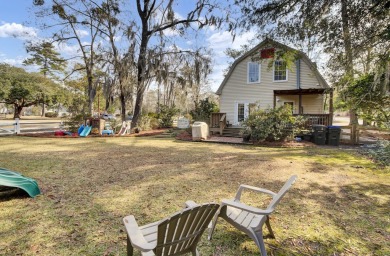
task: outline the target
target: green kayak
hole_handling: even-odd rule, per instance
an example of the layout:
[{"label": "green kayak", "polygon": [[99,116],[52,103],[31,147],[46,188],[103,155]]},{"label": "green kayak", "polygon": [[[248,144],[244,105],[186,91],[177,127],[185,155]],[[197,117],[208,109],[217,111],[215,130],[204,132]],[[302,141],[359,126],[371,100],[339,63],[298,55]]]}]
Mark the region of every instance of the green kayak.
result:
[{"label": "green kayak", "polygon": [[13,187],[19,188],[27,192],[31,197],[35,197],[35,196],[40,194],[40,190],[37,183],[34,179],[26,177],[19,173],[2,168],[0,168],[0,186]]}]

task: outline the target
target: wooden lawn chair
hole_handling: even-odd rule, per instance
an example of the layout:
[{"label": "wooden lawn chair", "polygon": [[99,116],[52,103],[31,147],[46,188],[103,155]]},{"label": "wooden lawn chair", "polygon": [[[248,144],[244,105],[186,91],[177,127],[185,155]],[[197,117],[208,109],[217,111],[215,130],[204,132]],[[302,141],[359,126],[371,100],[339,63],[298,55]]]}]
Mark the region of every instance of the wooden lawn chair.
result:
[{"label": "wooden lawn chair", "polygon": [[[238,229],[244,232],[253,239],[260,250],[262,256],[267,256],[264,243],[262,228],[265,222],[271,238],[275,238],[269,220],[269,216],[274,210],[276,206],[291,186],[295,183],[298,176],[294,175],[285,183],[278,193],[277,193],[264,189],[246,185],[240,185],[238,190],[234,199],[231,200],[223,199],[219,210],[211,224],[208,238],[211,240],[217,221],[218,217],[221,217]],[[252,190],[252,191],[265,193],[271,195],[273,199],[265,210],[250,206],[240,202],[241,194],[244,189]]]},{"label": "wooden lawn chair", "polygon": [[180,255],[191,252],[195,256],[200,255],[196,247],[203,233],[219,208],[219,204],[210,203],[199,205],[192,201],[187,201],[183,210],[174,214],[163,220],[139,227],[133,215],[127,216],[123,219],[126,228],[127,236],[127,256],[133,255],[133,247],[140,250],[143,256],[156,255]]}]

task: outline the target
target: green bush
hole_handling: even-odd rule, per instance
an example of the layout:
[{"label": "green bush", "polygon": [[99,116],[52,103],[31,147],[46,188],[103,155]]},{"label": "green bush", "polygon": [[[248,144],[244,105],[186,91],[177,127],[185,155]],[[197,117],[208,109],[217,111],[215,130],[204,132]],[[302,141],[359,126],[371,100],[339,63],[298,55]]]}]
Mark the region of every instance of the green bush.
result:
[{"label": "green bush", "polygon": [[200,102],[195,102],[195,106],[194,110],[190,111],[191,116],[194,121],[204,121],[208,123],[209,123],[210,114],[215,112],[219,112],[219,109],[216,103],[209,100],[209,98],[207,98],[203,100],[198,101]]},{"label": "green bush", "polygon": [[175,106],[170,107],[165,105],[160,105],[160,112],[158,115],[160,126],[160,127],[165,128],[172,127],[173,123],[173,117],[180,112],[179,111]]},{"label": "green bush", "polygon": [[284,106],[279,108],[262,110],[263,109],[257,109],[250,114],[247,119],[243,122],[244,128],[242,132],[243,136],[250,136],[251,140],[255,142],[264,141],[283,141],[297,133],[303,128],[304,121],[305,121],[303,117],[294,117],[292,114],[291,107],[287,106]]},{"label": "green bush", "polygon": [[77,132],[80,125],[84,123],[85,117],[84,115],[80,114],[79,114],[68,118],[64,123],[65,128],[69,131],[74,133]]},{"label": "green bush", "polygon": [[372,158],[376,161],[385,166],[390,166],[390,141],[384,140],[380,140],[382,141],[378,141],[376,145],[372,148],[368,149],[366,153]]},{"label": "green bush", "polygon": [[48,118],[54,117],[58,117],[58,113],[54,112],[46,112],[45,115],[45,117],[50,117]]},{"label": "green bush", "polygon": [[152,117],[148,114],[144,115],[141,115],[141,116],[138,121],[138,125],[137,128],[139,128],[141,130],[145,131],[153,129],[155,129],[159,128],[160,123],[158,119],[154,117]]}]

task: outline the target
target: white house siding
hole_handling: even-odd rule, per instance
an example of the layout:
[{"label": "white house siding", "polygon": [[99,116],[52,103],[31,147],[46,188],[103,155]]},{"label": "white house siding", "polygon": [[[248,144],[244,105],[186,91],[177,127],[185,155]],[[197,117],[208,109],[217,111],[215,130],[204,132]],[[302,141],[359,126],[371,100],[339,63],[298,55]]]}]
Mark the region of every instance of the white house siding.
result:
[{"label": "white house siding", "polygon": [[301,88],[304,89],[318,89],[323,88],[318,84],[320,84],[315,75],[308,65],[302,60],[301,61]]},{"label": "white house siding", "polygon": [[[261,108],[273,108],[273,90],[292,90],[297,89],[296,72],[295,64],[288,72],[288,81],[284,82],[273,82],[273,69],[268,67],[268,61],[261,61],[261,72],[260,83],[250,84],[247,83],[247,63],[251,62],[251,58],[248,57],[236,65],[236,66],[225,85],[220,96],[220,112],[227,113],[227,120],[231,123],[235,124],[235,117],[237,113],[236,107],[238,103],[259,103]],[[301,85],[303,89],[314,88],[321,88],[316,84],[319,84],[315,76],[305,62],[301,60]],[[322,113],[322,103],[321,96],[319,96],[320,101],[318,102],[311,96],[304,95],[303,100],[304,113]],[[296,100],[296,104],[298,104],[298,100]],[[314,106],[309,105],[314,103]]]},{"label": "white house siding", "polygon": [[[322,95],[302,95],[302,100],[303,114],[324,114],[324,106],[323,104],[324,100],[324,96]],[[284,95],[282,96],[277,96],[276,99],[277,99],[276,106],[278,107],[283,106],[285,102],[292,102],[294,103],[294,107],[293,111],[294,115],[299,113],[299,96],[297,95]]]}]

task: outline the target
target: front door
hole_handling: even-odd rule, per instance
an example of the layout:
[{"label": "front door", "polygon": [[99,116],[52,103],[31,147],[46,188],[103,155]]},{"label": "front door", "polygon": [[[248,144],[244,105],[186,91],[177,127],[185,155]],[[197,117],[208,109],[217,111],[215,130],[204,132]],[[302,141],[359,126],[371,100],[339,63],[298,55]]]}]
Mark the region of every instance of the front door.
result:
[{"label": "front door", "polygon": [[238,115],[237,116],[237,120],[239,124],[240,126],[241,124],[245,119],[245,105],[247,105],[243,103],[239,103],[237,106],[237,111]]},{"label": "front door", "polygon": [[249,109],[251,104],[247,103],[236,103],[236,108],[235,113],[236,113],[235,117],[235,121],[234,124],[240,126],[241,126],[243,121],[248,117],[249,113]]}]

